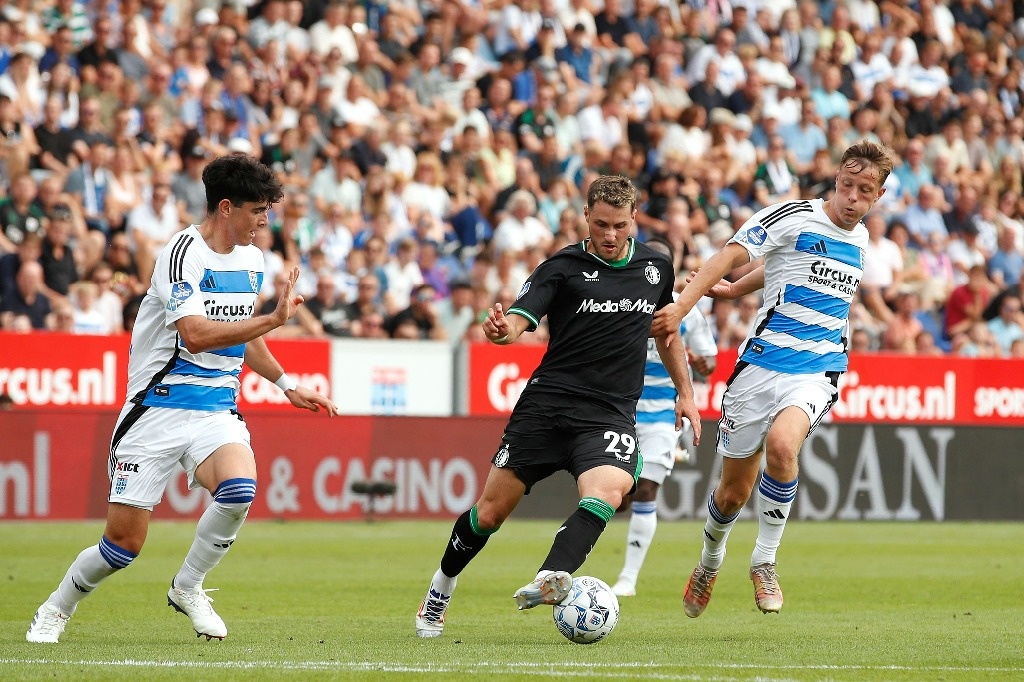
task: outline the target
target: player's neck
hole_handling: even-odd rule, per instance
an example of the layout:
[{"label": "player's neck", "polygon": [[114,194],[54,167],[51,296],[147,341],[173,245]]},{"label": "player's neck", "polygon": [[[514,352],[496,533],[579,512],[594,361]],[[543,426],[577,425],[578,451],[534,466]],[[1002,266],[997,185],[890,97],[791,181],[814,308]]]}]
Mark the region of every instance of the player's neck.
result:
[{"label": "player's neck", "polygon": [[629,260],[631,251],[630,246],[632,238],[628,238],[618,254],[618,258],[611,260],[606,260],[597,253],[593,246],[593,240],[589,238],[584,241],[586,242],[585,251],[591,255],[612,267],[623,267]]},{"label": "player's neck", "polygon": [[845,231],[851,231],[856,227],[857,223],[855,223],[849,227],[844,226],[841,222],[838,216],[839,214],[834,205],[833,200],[829,200],[823,203],[823,209],[826,215],[834,226]]},{"label": "player's neck", "polygon": [[218,230],[215,224],[210,219],[206,219],[198,226],[198,230],[209,248],[216,253],[223,254],[228,254],[232,252],[235,245],[228,238],[228,233],[224,230]]}]

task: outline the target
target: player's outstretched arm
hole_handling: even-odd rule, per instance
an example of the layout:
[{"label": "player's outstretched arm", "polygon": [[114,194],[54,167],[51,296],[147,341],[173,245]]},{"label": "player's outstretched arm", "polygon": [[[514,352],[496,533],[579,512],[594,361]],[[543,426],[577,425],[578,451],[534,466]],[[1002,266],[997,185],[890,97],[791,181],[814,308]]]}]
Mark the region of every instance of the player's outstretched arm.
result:
[{"label": "player's outstretched arm", "polygon": [[675,407],[676,421],[676,430],[682,429],[682,417],[689,419],[694,431],[694,446],[699,445],[701,430],[700,417],[694,399],[694,393],[686,363],[686,355],[679,334],[667,336],[660,336],[655,338],[656,346],[660,356],[675,386],[678,395]]},{"label": "player's outstretched arm", "polygon": [[656,337],[676,334],[682,319],[693,307],[700,298],[713,287],[727,274],[736,268],[749,262],[750,258],[749,254],[743,246],[735,242],[727,244],[718,252],[711,257],[684,288],[675,304],[666,306],[656,312],[652,328],[652,336]]},{"label": "player's outstretched arm", "polygon": [[513,343],[529,327],[529,321],[523,316],[515,314],[506,317],[500,303],[496,303],[494,307],[488,310],[488,317],[481,324],[485,336],[492,342],[499,345],[507,345]]},{"label": "player's outstretched arm", "polygon": [[251,369],[274,383],[284,391],[291,404],[298,408],[319,412],[322,408],[328,416],[336,416],[339,412],[339,407],[328,398],[317,392],[298,384],[286,374],[281,366],[271,353],[263,338],[259,337],[247,343],[244,358],[245,364]]},{"label": "player's outstretched arm", "polygon": [[[727,299],[734,300],[764,288],[764,267],[763,263],[735,282],[731,282],[725,279],[721,279],[706,292],[705,296],[716,299]],[[696,272],[692,271],[686,278],[687,285],[696,276]]]}]

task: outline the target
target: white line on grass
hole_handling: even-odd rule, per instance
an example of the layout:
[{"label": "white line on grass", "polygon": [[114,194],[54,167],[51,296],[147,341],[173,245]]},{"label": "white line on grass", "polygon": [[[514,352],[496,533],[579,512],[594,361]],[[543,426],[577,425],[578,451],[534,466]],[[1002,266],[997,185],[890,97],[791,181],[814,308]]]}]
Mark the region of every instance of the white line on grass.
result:
[{"label": "white line on grass", "polygon": [[[595,676],[594,664],[572,662],[496,664],[484,662],[459,665],[408,665],[380,662],[300,661],[170,661],[125,659],[119,660],[86,660],[66,661],[50,659],[26,659],[0,658],[0,664],[93,666],[116,667],[210,669],[339,670],[358,672],[450,673],[522,674],[550,675],[570,677]],[[786,671],[879,671],[987,673],[1020,672],[1023,668],[958,666],[856,665],[811,664],[807,665],[766,665],[739,663],[700,663],[691,666],[698,669],[744,670],[770,670],[775,673]],[[600,676],[637,679],[680,680],[717,680],[722,682],[735,679],[730,677],[709,678],[705,675],[683,674],[656,672],[651,669],[677,667],[673,664],[665,664],[636,662],[619,664],[602,663]]]}]

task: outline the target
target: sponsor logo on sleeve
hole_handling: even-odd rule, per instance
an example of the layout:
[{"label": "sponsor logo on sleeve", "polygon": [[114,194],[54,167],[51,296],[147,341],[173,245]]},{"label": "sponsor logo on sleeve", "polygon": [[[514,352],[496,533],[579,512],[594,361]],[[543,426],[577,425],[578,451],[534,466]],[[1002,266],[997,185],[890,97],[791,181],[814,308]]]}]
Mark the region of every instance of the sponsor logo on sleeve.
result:
[{"label": "sponsor logo on sleeve", "polygon": [[191,286],[188,282],[182,281],[173,283],[171,286],[170,296],[167,302],[166,307],[169,311],[173,312],[193,294],[193,290]]},{"label": "sponsor logo on sleeve", "polygon": [[763,244],[767,237],[767,231],[762,225],[755,225],[747,230],[742,239],[754,245],[759,245]]}]

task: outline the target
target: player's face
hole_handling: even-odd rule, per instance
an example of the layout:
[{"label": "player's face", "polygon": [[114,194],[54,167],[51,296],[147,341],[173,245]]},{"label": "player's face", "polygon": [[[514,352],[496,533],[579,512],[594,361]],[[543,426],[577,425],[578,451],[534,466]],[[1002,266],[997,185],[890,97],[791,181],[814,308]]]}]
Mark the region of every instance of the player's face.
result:
[{"label": "player's face", "polygon": [[829,204],[832,210],[825,209],[832,221],[843,229],[852,230],[869,211],[876,201],[884,194],[885,190],[881,185],[879,171],[875,166],[867,164],[858,166],[857,162],[852,162],[846,166],[840,168],[836,177],[836,192]]},{"label": "player's face", "polygon": [[590,240],[589,250],[608,262],[621,259],[624,255],[635,217],[636,210],[628,207],[616,207],[603,202],[597,202],[593,208],[584,207],[584,217],[588,225]]},{"label": "player's face", "polygon": [[245,202],[241,207],[231,206],[230,236],[234,244],[245,246],[252,244],[258,231],[267,228],[268,222],[269,203]]}]

